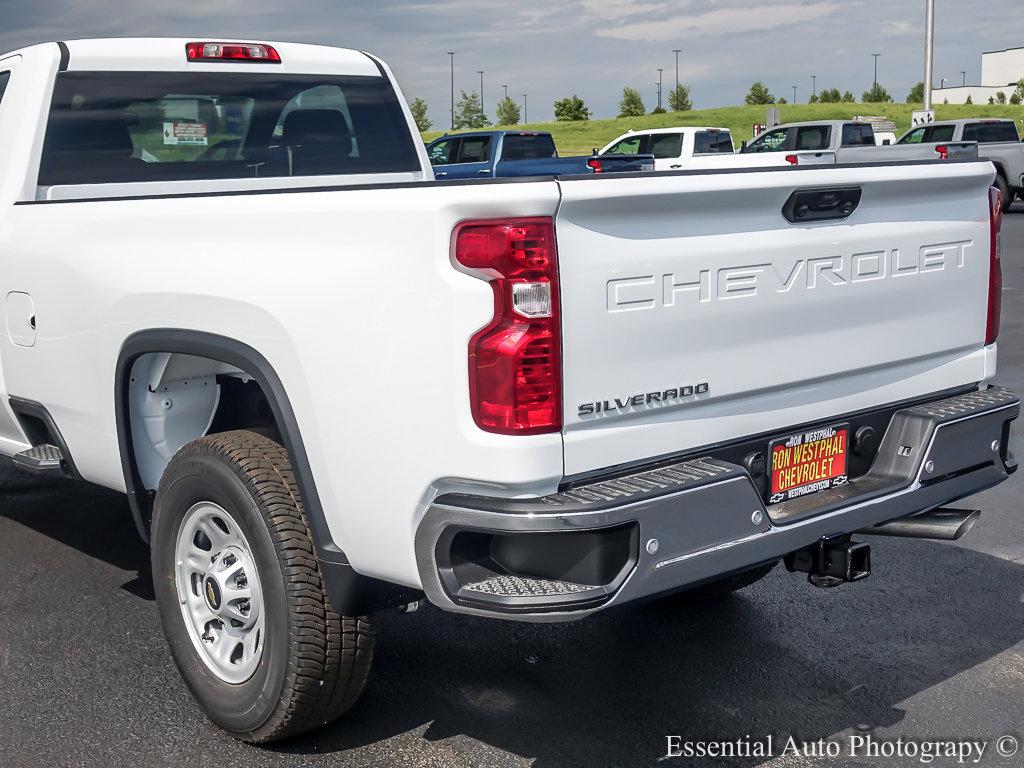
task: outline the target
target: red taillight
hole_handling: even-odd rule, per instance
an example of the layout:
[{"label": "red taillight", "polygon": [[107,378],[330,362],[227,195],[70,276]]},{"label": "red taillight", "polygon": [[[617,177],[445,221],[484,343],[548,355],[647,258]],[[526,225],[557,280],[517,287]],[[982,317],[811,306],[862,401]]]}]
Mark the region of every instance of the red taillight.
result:
[{"label": "red taillight", "polygon": [[561,362],[557,260],[553,221],[549,218],[524,218],[477,222],[463,222],[454,232],[454,260],[490,283],[494,294],[494,315],[491,321],[471,338],[469,344],[469,386],[472,411],[476,424],[485,431],[503,434],[535,434],[560,431],[561,427]]},{"label": "red taillight", "polygon": [[595,158],[591,158],[587,160],[587,166],[595,173],[603,173],[602,162],[599,158]]},{"label": "red taillight", "polygon": [[790,155],[786,155],[785,160],[792,165],[798,165],[799,160],[798,156],[793,154],[788,154]]},{"label": "red taillight", "polygon": [[935,147],[935,151],[939,156],[940,160],[949,160],[949,150],[948,146],[944,145],[939,145]]},{"label": "red taillight", "polygon": [[241,43],[205,42],[191,42],[186,44],[186,55],[188,61],[230,61],[234,62],[243,61],[257,63],[281,63],[280,56],[274,47],[264,44]]},{"label": "red taillight", "polygon": [[1002,275],[1000,253],[1000,235],[1003,218],[1003,207],[1004,203],[1001,192],[996,187],[990,187],[989,194],[990,220],[990,265],[988,307],[986,338],[986,346],[995,343],[999,334],[1001,317]]}]

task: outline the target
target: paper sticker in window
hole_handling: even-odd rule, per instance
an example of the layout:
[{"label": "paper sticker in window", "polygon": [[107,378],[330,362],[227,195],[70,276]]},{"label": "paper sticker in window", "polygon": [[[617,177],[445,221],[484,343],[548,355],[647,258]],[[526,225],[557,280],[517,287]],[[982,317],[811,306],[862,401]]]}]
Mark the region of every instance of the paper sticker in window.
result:
[{"label": "paper sticker in window", "polygon": [[208,127],[206,123],[176,121],[163,123],[163,145],[207,146],[208,142]]}]

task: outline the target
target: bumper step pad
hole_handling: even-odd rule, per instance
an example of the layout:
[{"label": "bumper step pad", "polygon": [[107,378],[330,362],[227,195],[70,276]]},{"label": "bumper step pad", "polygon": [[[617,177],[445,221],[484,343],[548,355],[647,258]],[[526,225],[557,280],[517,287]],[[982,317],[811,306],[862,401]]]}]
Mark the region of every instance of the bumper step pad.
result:
[{"label": "bumper step pad", "polygon": [[60,448],[50,444],[41,444],[13,455],[13,464],[22,469],[39,474],[57,474],[66,475],[64,458]]},{"label": "bumper step pad", "polygon": [[507,575],[496,575],[462,587],[462,591],[502,597],[520,598],[525,597],[555,597],[586,592],[596,587],[565,581]]}]

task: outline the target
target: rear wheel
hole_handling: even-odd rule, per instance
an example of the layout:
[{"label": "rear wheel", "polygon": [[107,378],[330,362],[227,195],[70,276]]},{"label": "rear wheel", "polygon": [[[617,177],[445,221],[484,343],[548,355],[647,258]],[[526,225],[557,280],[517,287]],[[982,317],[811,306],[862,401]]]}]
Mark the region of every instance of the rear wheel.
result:
[{"label": "rear wheel", "polygon": [[154,585],[162,623],[173,656],[183,678],[211,720],[241,740],[257,743],[271,742],[321,725],[339,717],[354,704],[365,684],[371,664],[374,638],[372,622],[366,617],[343,617],[333,611],[326,595],[295,479],[285,450],[273,440],[246,430],[206,436],[183,447],[169,463],[157,491],[152,530]]}]

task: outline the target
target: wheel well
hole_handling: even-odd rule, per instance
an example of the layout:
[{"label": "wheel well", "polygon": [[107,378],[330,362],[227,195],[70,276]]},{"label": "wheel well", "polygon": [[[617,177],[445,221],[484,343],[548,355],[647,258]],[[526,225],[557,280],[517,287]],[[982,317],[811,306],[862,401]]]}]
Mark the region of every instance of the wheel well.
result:
[{"label": "wheel well", "polygon": [[130,424],[134,460],[144,491],[155,491],[166,465],[178,450],[188,443],[205,435],[240,429],[254,430],[280,442],[282,434],[266,394],[250,373],[217,360],[181,353],[154,352],[140,355],[132,365],[128,390],[128,417]]},{"label": "wheel well", "polygon": [[[169,328],[139,331],[125,340],[119,353],[115,376],[115,418],[123,472],[131,510],[141,537],[148,542],[154,492],[167,461],[182,445],[208,433],[251,428],[273,437],[285,448],[293,469],[327,591],[336,610],[346,615],[363,615],[387,606],[411,602],[423,596],[418,590],[384,582],[355,573],[340,546],[333,540],[295,415],[282,382],[268,360],[254,348],[231,338],[193,330]],[[151,430],[138,420],[157,408],[173,412],[177,406],[181,419],[155,413]],[[144,480],[138,453],[139,445],[155,450]],[[133,414],[133,395],[141,410]],[[170,408],[164,408],[163,399],[171,399]]]}]

